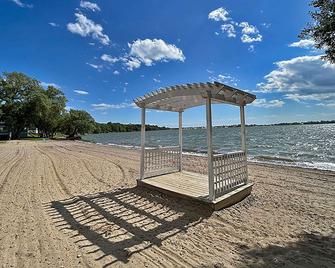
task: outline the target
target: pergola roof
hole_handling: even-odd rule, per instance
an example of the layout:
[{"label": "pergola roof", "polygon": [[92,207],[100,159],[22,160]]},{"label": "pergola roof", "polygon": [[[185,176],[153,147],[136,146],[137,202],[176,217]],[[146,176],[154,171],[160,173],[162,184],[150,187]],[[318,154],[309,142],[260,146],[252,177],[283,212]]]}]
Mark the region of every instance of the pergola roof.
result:
[{"label": "pergola roof", "polygon": [[159,89],[134,100],[135,104],[140,107],[154,109],[179,112],[189,108],[204,105],[206,104],[206,98],[209,94],[212,100],[212,103],[226,103],[239,106],[243,106],[252,102],[256,99],[255,95],[243,91],[218,82],[209,82],[205,83],[198,83],[178,85]]}]

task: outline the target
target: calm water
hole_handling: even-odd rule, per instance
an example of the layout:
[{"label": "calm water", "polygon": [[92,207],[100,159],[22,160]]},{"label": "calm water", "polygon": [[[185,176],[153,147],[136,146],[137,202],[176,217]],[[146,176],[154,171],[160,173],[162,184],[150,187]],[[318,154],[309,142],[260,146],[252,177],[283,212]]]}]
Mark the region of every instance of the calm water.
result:
[{"label": "calm water", "polygon": [[[307,167],[323,169],[335,170],[335,124],[330,124],[326,125],[308,125],[286,126],[259,126],[247,128],[247,141],[248,155],[251,161],[269,162],[281,164],[296,165]],[[215,151],[220,152],[226,152],[240,150],[240,128],[213,128],[213,143]],[[114,144],[128,146],[140,146],[140,132],[130,132],[128,133],[112,133],[87,135],[82,139],[103,144]],[[207,141],[205,129],[185,129],[183,133],[184,150],[192,152],[201,153],[206,152],[206,145]],[[146,132],[146,146],[149,147],[178,145],[178,130],[165,130],[163,131],[154,131]]]}]

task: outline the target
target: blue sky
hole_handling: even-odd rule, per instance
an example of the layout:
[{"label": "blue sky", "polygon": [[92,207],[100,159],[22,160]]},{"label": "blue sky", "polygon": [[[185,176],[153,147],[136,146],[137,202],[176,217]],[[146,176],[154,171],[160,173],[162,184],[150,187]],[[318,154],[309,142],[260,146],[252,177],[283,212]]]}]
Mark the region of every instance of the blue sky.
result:
[{"label": "blue sky", "polygon": [[[155,89],[176,84],[211,81],[216,80],[251,92],[257,95],[256,103],[247,107],[247,123],[267,123],[335,119],[335,66],[321,60],[322,51],[315,51],[312,40],[299,40],[297,36],[309,20],[309,1],[293,1],[207,0],[167,1],[151,0],[141,1],[117,0],[65,1],[0,0],[0,31],[2,36],[0,44],[0,72],[20,71],[42,81],[44,85],[54,84],[61,88],[69,100],[68,107],[87,110],[100,122],[139,123],[140,111],[132,106],[133,99]],[[214,124],[233,124],[239,121],[238,108],[225,105],[214,105]],[[161,125],[177,126],[177,114],[151,111],[148,115],[148,122]],[[204,107],[198,107],[185,112],[184,121],[186,126],[205,125]]]}]

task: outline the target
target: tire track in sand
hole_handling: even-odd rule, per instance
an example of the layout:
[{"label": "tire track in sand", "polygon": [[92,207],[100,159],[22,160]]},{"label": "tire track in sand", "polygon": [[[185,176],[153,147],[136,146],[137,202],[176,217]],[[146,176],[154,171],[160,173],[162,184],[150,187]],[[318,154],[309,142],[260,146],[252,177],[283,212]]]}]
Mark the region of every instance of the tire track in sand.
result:
[{"label": "tire track in sand", "polygon": [[[5,185],[8,181],[9,175],[14,168],[18,166],[19,162],[23,159],[24,153],[23,155],[16,159],[14,162],[8,169],[6,168],[1,172],[0,176],[2,176],[7,170],[7,174],[4,176],[4,180],[1,182],[0,187],[0,194],[1,194]],[[13,161],[19,154],[19,149],[18,149],[14,157],[10,160],[5,163],[6,164]]]},{"label": "tire track in sand", "polygon": [[[111,187],[113,186],[101,179],[92,172],[89,167],[85,160],[73,154],[66,153],[67,155],[71,155],[70,156],[75,158],[83,164],[85,168],[92,177],[101,183],[102,183],[109,187]],[[54,147],[57,151],[63,154],[64,154],[64,151],[61,151],[59,148],[55,147]],[[65,149],[64,147],[60,146],[59,147],[63,149]]]},{"label": "tire track in sand", "polygon": [[47,154],[48,153],[42,151],[41,149],[36,146],[35,145],[35,149],[39,151],[42,155],[46,156],[50,161],[52,165],[53,170],[56,176],[57,181],[59,184],[61,188],[68,196],[72,196],[71,192],[68,189],[65,185],[59,174],[57,170],[54,162],[51,156]]},{"label": "tire track in sand", "polygon": [[[82,154],[83,155],[90,157],[93,157],[97,159],[102,159],[108,162],[113,164],[114,165],[119,168],[122,174],[122,178],[125,180],[127,180],[127,178],[126,173],[124,169],[120,164],[116,163],[113,161],[107,158],[100,156],[94,155],[79,151],[71,150],[63,146],[59,145],[58,146],[68,151]],[[99,152],[92,150],[87,150],[87,148],[84,149],[90,152],[100,153]],[[130,168],[129,170],[131,170]]]}]

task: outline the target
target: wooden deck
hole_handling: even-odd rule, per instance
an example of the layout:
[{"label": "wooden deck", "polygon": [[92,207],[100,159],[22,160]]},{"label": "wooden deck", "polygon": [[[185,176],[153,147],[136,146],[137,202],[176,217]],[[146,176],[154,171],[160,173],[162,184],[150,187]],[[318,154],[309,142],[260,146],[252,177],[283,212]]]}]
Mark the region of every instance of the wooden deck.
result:
[{"label": "wooden deck", "polygon": [[178,197],[195,200],[206,203],[211,206],[213,210],[218,210],[222,208],[230,206],[240,201],[250,194],[252,187],[253,183],[248,183],[218,198],[214,201],[209,200],[208,187],[208,179],[207,175],[203,175],[196,173],[181,171],[183,172],[178,172],[161,175],[144,179],[145,180],[138,180],[138,185],[146,187],[152,189],[157,190],[166,194],[172,195]]}]

